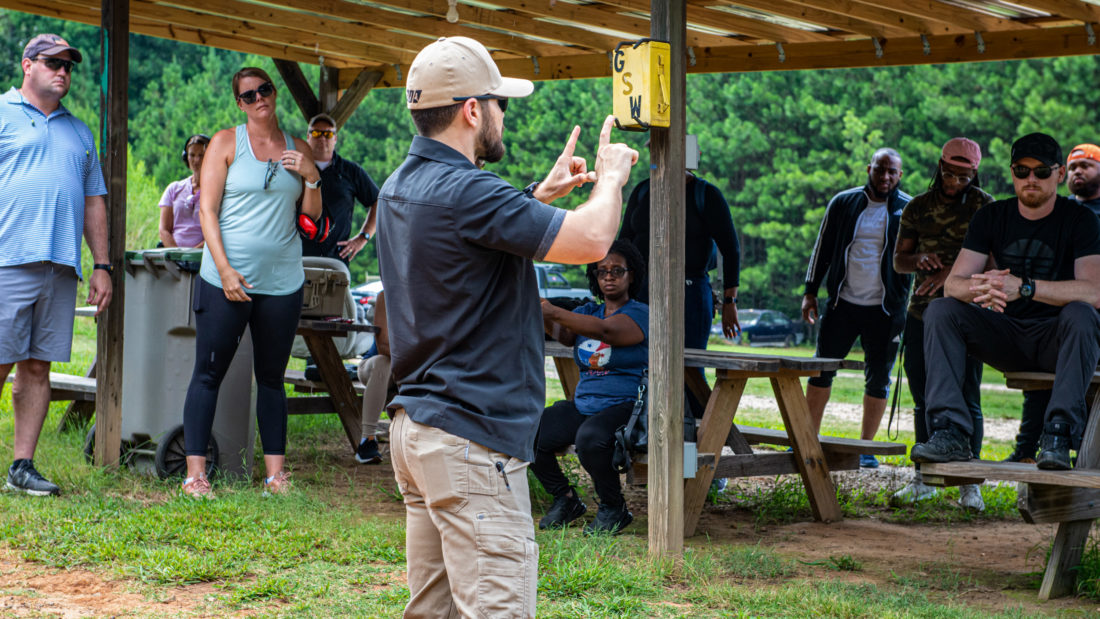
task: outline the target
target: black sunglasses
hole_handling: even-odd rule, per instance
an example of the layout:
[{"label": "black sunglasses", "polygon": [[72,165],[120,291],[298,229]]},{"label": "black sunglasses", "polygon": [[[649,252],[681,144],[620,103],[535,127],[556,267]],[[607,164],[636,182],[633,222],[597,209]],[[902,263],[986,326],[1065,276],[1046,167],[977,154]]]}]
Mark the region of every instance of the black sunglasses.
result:
[{"label": "black sunglasses", "polygon": [[1048,166],[1044,165],[1033,168],[1023,165],[1013,165],[1011,168],[1013,175],[1019,180],[1027,179],[1032,172],[1038,180],[1043,180],[1048,178],[1052,175],[1054,168],[1058,167],[1057,165],[1053,166]]},{"label": "black sunglasses", "polygon": [[55,71],[64,68],[66,72],[71,74],[76,64],[74,61],[60,58],[50,57],[43,57],[39,56],[34,59],[39,60],[50,70]]},{"label": "black sunglasses", "polygon": [[280,166],[280,162],[273,161],[269,159],[267,163],[267,172],[263,188],[265,190],[269,189],[270,184],[274,177]]},{"label": "black sunglasses", "polygon": [[454,100],[458,102],[464,101],[470,99],[475,99],[480,101],[496,99],[498,101],[498,105],[502,113],[506,113],[508,105],[509,99],[497,97],[492,95],[480,95],[482,96],[459,97],[454,97]]},{"label": "black sunglasses", "polygon": [[614,267],[610,269],[597,269],[595,272],[597,279],[603,279],[610,275],[616,278],[620,278],[632,270],[628,268]]},{"label": "black sunglasses", "polygon": [[265,82],[255,89],[246,91],[239,94],[237,98],[245,103],[250,105],[256,102],[257,97],[264,98],[270,97],[274,93],[275,89],[271,82]]}]

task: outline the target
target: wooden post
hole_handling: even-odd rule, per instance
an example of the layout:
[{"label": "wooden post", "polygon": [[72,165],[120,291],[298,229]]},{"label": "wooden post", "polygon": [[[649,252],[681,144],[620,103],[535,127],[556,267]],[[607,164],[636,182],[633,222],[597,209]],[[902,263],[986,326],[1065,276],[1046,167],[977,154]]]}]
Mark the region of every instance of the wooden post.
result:
[{"label": "wooden post", "polygon": [[382,78],[383,74],[378,71],[363,69],[343,93],[333,108],[328,111],[336,122],[338,128],[342,127],[368,93]]},{"label": "wooden post", "polygon": [[319,93],[318,100],[320,112],[330,114],[337,104],[339,97],[339,69],[333,67],[329,67],[321,64],[319,74]]},{"label": "wooden post", "polygon": [[125,250],[127,145],[129,0],[102,0],[102,18],[101,49],[106,77],[101,95],[101,156],[107,185],[108,259],[115,268],[111,276],[113,291],[111,303],[107,310],[99,316],[97,326],[97,366],[95,464],[103,466],[118,466],[121,444],[124,299],[124,272],[122,265]]},{"label": "wooden post", "polygon": [[651,129],[650,242],[650,371],[653,378],[650,384],[648,478],[649,552],[656,556],[681,555],[683,547],[684,512],[683,452],[683,405],[684,300],[685,282],[684,257],[685,211],[685,44],[686,8],[684,0],[651,0],[651,38],[671,42],[670,80],[671,124],[669,129]]}]

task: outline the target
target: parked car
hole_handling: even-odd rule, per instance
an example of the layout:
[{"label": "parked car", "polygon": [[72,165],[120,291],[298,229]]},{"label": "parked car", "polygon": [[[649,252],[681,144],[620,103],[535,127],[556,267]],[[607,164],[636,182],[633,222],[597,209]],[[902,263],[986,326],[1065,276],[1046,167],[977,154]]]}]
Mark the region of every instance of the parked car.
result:
[{"label": "parked car", "polygon": [[[780,312],[772,310],[742,309],[737,312],[742,334],[730,340],[736,343],[746,343],[750,345],[763,345],[767,344],[787,346],[795,346],[801,344],[805,338],[805,329],[801,322],[792,321]],[[711,331],[713,335],[722,336],[722,326],[719,322],[713,326]]]},{"label": "parked car", "polygon": [[548,299],[564,298],[571,299],[592,299],[591,291],[586,288],[577,288],[572,286],[566,276],[565,267],[556,264],[536,263],[535,267],[538,280],[539,293],[540,297]]}]

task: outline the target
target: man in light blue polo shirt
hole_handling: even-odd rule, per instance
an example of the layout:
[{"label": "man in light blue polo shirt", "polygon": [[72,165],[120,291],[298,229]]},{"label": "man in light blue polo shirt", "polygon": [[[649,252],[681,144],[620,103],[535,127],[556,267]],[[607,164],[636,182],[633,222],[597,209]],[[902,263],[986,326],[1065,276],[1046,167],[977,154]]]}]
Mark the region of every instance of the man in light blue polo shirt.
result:
[{"label": "man in light blue polo shirt", "polygon": [[89,280],[88,303],[97,305],[97,313],[107,307],[112,293],[108,255],[105,194],[106,190],[91,130],[59,103],[70,89],[72,69],[82,60],[81,53],[55,34],[36,35],[25,47],[21,64],[24,75],[23,83],[0,97],[0,291],[0,387],[15,364],[18,368],[12,390],[15,427],[14,460],[8,472],[6,488],[40,496],[59,495],[59,487],[42,476],[33,466],[33,456],[48,409],[50,396],[49,371],[51,362],[68,362],[70,357],[77,282],[81,275],[81,234],[87,239],[95,265]]}]

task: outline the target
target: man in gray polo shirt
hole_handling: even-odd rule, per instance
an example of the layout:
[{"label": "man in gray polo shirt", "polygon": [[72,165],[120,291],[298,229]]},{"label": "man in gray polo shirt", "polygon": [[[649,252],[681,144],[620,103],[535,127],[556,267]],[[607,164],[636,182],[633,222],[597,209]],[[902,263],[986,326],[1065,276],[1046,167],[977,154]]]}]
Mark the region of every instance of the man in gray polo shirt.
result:
[{"label": "man in gray polo shirt", "polygon": [[33,457],[50,400],[49,368],[51,362],[69,362],[77,282],[80,275],[81,232],[86,237],[96,264],[89,278],[89,302],[102,311],[109,303],[112,291],[107,262],[106,190],[91,131],[60,103],[69,90],[73,67],[82,60],[81,53],[56,34],[44,34],[34,37],[25,47],[21,64],[24,76],[20,89],[13,88],[0,97],[0,214],[0,291],[0,389],[13,366],[18,365],[13,387],[13,403],[15,427],[14,460],[8,471],[7,488],[41,496],[60,494],[58,486],[44,478],[34,467]]},{"label": "man in gray polo shirt", "polygon": [[[638,153],[623,144],[609,144],[613,117],[603,123],[593,174],[573,152],[580,130],[577,126],[546,179],[522,192],[476,164],[479,160],[490,164],[503,158],[502,132],[508,100],[528,96],[534,88],[528,80],[503,78],[486,49],[472,38],[442,38],[423,49],[412,63],[407,80],[407,104],[417,129],[406,160],[385,182],[379,198],[378,253],[387,300],[389,322],[392,368],[400,392],[391,404],[391,454],[396,478],[407,506],[408,617],[474,616],[493,617],[534,617],[538,554],[530,508],[526,468],[533,457],[533,442],[545,400],[542,322],[533,259],[579,264],[602,259],[615,236],[621,212],[622,191]],[[590,199],[570,213],[547,204],[594,179]]]}]

